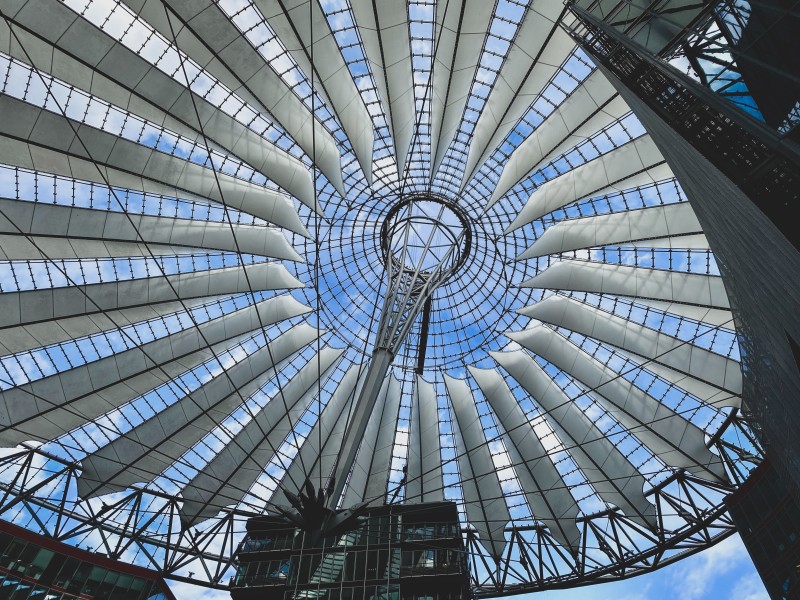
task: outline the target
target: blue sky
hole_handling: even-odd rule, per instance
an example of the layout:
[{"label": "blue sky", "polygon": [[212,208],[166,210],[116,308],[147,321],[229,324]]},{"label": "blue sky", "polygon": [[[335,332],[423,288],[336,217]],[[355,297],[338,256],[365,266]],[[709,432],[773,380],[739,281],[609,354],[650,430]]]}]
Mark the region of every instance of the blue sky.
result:
[{"label": "blue sky", "polygon": [[[515,596],[518,600],[770,600],[738,535],[734,535],[708,550],[651,574],[618,582],[576,589]],[[210,590],[182,583],[171,583],[171,588],[179,600],[227,600],[231,597],[227,591]]]}]

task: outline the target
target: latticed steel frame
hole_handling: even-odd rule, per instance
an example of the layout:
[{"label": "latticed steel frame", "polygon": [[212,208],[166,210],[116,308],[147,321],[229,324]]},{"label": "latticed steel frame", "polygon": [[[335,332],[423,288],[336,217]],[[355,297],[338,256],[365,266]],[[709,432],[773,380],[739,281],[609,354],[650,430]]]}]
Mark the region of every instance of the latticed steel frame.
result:
[{"label": "latticed steel frame", "polygon": [[[469,97],[459,123],[441,157],[440,167],[434,177],[429,168],[433,160],[430,123],[432,75],[435,71],[433,2],[418,0],[408,6],[409,24],[414,33],[409,38],[409,60],[414,64],[414,72],[429,75],[414,81],[413,92],[416,115],[403,170],[392,156],[397,145],[389,125],[393,117],[379,97],[378,88],[382,85],[365,58],[365,43],[354,24],[351,7],[328,9],[324,16],[328,23],[343,23],[341,31],[333,28],[334,35],[350,32],[356,38],[345,43],[335,40],[346,56],[345,62],[354,78],[359,77],[359,92],[370,115],[375,134],[373,180],[371,188],[361,170],[364,157],[344,129],[347,125],[329,104],[333,89],[326,89],[315,69],[313,52],[304,51],[314,73],[309,80],[300,67],[288,60],[289,53],[285,48],[277,50],[269,44],[279,39],[274,34],[266,41],[256,29],[267,22],[258,18],[251,28],[247,19],[237,17],[248,14],[249,5],[224,11],[244,36],[254,45],[297,100],[316,116],[322,128],[306,139],[304,150],[279,123],[268,121],[262,114],[244,117],[243,107],[237,122],[283,149],[312,171],[313,195],[301,197],[304,190],[284,187],[297,182],[276,183],[279,172],[267,176],[214,141],[201,124],[194,140],[139,118],[132,112],[120,113],[123,123],[134,123],[135,134],[127,134],[124,125],[119,131],[111,129],[119,110],[107,102],[104,108],[106,116],[98,128],[170,156],[188,159],[212,172],[220,191],[223,214],[216,217],[221,223],[229,223],[236,252],[212,254],[191,254],[184,263],[177,262],[169,274],[200,271],[196,262],[204,260],[207,269],[257,265],[256,256],[241,251],[233,223],[248,225],[249,214],[226,203],[219,181],[225,175],[272,192],[292,194],[304,203],[296,207],[300,220],[284,228],[289,231],[292,244],[308,258],[307,272],[300,266],[293,272],[314,285],[301,293],[316,309],[318,322],[323,326],[336,325],[345,311],[328,310],[325,291],[319,285],[320,279],[343,267],[355,254],[331,253],[329,264],[321,264],[322,245],[336,243],[337,229],[351,225],[346,219],[348,213],[373,202],[372,227],[393,203],[413,194],[441,195],[449,199],[458,188],[458,206],[472,217],[482,211],[487,198],[494,198],[476,228],[474,244],[479,256],[464,268],[470,277],[493,276],[505,294],[513,296],[492,319],[489,334],[520,327],[525,318],[511,314],[509,307],[521,308],[526,302],[546,299],[540,291],[520,293],[518,286],[526,280],[547,272],[548,267],[565,259],[574,264],[589,261],[576,249],[562,249],[542,255],[516,268],[508,268],[508,262],[540,240],[550,226],[572,222],[583,217],[622,214],[631,207],[666,207],[662,194],[672,185],[678,205],[685,201],[676,182],[669,178],[581,199],[568,207],[559,208],[535,219],[532,225],[509,232],[504,229],[517,218],[526,204],[524,197],[546,188],[547,184],[607,154],[642,141],[645,133],[629,111],[614,115],[610,122],[573,147],[567,147],[504,189],[502,203],[492,196],[506,164],[529,135],[551,115],[596,71],[580,49],[573,49],[544,84],[536,99],[504,136],[500,136],[498,125],[487,138],[487,131],[481,131],[481,157],[469,156],[484,106],[516,40],[520,16],[527,10],[527,3],[515,0],[499,0],[492,9],[491,27],[480,53],[481,63],[468,85]],[[654,507],[655,532],[619,509],[605,509],[576,517],[575,523],[580,535],[580,545],[570,548],[548,527],[534,523],[526,507],[525,492],[512,469],[527,470],[529,460],[516,461],[509,452],[508,429],[495,415],[494,407],[485,399],[476,400],[476,415],[485,428],[484,441],[475,447],[449,433],[441,433],[442,468],[450,472],[443,477],[442,488],[448,488],[467,514],[476,502],[467,499],[459,488],[470,481],[462,478],[466,458],[475,450],[488,450],[491,443],[501,446],[501,450],[493,450],[492,459],[502,456],[512,474],[504,473],[497,483],[505,489],[498,498],[481,498],[480,503],[509,501],[513,519],[503,519],[498,534],[506,543],[501,557],[487,549],[488,538],[469,524],[464,527],[472,573],[472,586],[477,596],[492,596],[584,584],[630,576],[658,568],[719,540],[733,532],[733,527],[721,508],[721,498],[739,484],[761,452],[734,407],[728,414],[727,422],[719,424],[718,434],[708,441],[708,447],[718,454],[729,481],[715,483],[677,468],[669,477],[659,479],[662,468],[644,474],[652,485],[646,496]],[[169,490],[169,482],[160,482],[161,487],[135,488],[116,492],[111,496],[78,501],[76,491],[84,466],[79,458],[68,460],[33,447],[15,449],[4,456],[0,465],[2,497],[0,504],[0,517],[35,524],[44,534],[78,545],[88,545],[113,557],[139,561],[171,578],[224,588],[236,545],[243,535],[245,520],[256,513],[248,510],[224,508],[205,519],[186,523],[180,502]],[[294,356],[273,358],[269,335],[287,335],[300,313],[277,325],[268,322],[257,312],[258,329],[262,335],[248,352],[268,351],[277,386],[272,402],[279,402],[288,421],[290,435],[275,441],[270,436],[272,431],[255,422],[269,447],[269,466],[287,470],[302,441],[297,438],[312,439],[315,421],[323,410],[321,399],[310,402],[305,411],[290,411],[287,401],[293,375],[305,369],[316,370],[317,399],[322,397],[322,390],[329,394],[347,378],[343,364],[365,366],[365,358],[371,351],[373,340],[368,337],[345,340],[350,344],[322,368],[320,361],[321,347],[336,337],[330,334],[316,334],[302,352]],[[679,250],[672,248],[627,248],[621,243],[604,245],[592,259],[597,264],[618,265],[632,260],[636,268],[655,270],[657,265],[687,262],[689,273],[717,275],[712,253],[706,248]],[[450,396],[452,382],[445,373],[456,364],[483,367],[494,364],[485,352],[479,359],[473,360],[474,350],[460,338],[450,348],[440,341],[431,363],[442,369],[431,376],[435,381],[440,396],[434,396],[437,416],[449,432],[464,426],[463,407],[454,406],[441,390],[446,387]],[[676,347],[691,344],[712,332],[714,337],[708,346],[720,354],[735,359],[735,347],[728,323],[719,324],[710,330],[698,321],[680,317],[674,339],[678,340]],[[617,352],[610,343],[591,341],[556,321],[548,321],[545,327],[584,352],[599,364],[628,360],[624,352]],[[414,352],[425,332],[413,330],[398,363],[405,399],[400,402],[396,423],[401,427],[415,418],[406,415],[414,408],[406,404],[413,381]],[[369,288],[373,316],[380,308],[382,269],[369,270],[369,260],[377,260],[375,239],[363,233],[362,243],[367,248],[353,263]],[[329,135],[341,157],[343,182],[334,181],[337,171],[319,157],[310,158],[325,142]],[[410,483],[401,479],[400,469],[393,466],[380,484],[391,496],[402,499]],[[576,290],[558,289],[553,296],[599,309],[605,298]],[[178,31],[192,26],[166,1],[163,6],[172,37],[166,39],[177,47]],[[659,315],[658,310],[616,299],[610,309],[603,303],[603,311],[614,315],[644,310],[646,315]],[[462,300],[470,310],[474,301],[463,292],[454,292],[442,284],[440,302],[450,310]],[[258,483],[260,492],[231,486],[234,492],[251,492],[250,506],[271,495],[276,489],[276,476],[270,484]],[[559,8],[558,18],[549,23],[537,61],[550,40],[564,34],[561,19],[565,13]],[[452,319],[455,326],[434,314],[429,328],[444,340],[448,325],[458,334],[458,320]],[[574,381],[570,384],[578,389],[577,398],[592,398],[601,386],[585,386]],[[194,81],[187,71],[194,69],[187,56],[182,56],[176,68],[186,81]],[[391,459],[408,459],[408,444],[404,448],[399,436],[391,451]],[[55,260],[44,258],[57,274],[70,279],[72,270]],[[166,260],[151,255],[147,267],[166,275]],[[636,376],[652,361],[647,360],[619,373],[615,377]],[[120,201],[122,192],[104,180],[113,197],[123,213],[127,213],[128,203]],[[317,202],[332,209],[334,216],[322,219],[312,210]],[[160,216],[169,209],[172,200],[162,193],[156,214]],[[184,130],[197,130],[190,115],[175,127]],[[251,450],[244,460],[261,469],[264,465]],[[192,200],[174,199],[176,216],[180,206],[196,208]],[[191,312],[191,326],[200,331],[203,317]],[[226,59],[208,45],[204,49],[223,65]],[[67,104],[82,93],[75,87],[68,89]],[[48,76],[34,69],[29,76],[28,83]],[[662,161],[643,165],[642,172],[664,166]],[[694,415],[696,410],[679,405],[678,414]],[[552,409],[530,414],[546,421]],[[482,390],[471,383],[467,391],[479,398]],[[541,359],[540,368],[559,369],[554,364]],[[579,467],[566,465],[567,475],[579,474]],[[231,381],[236,393],[244,400],[241,385]],[[248,279],[246,292],[254,303],[254,291]],[[228,88],[226,101],[237,102],[235,94]],[[134,330],[130,341],[135,345],[142,335]],[[562,444],[561,449],[567,454],[578,447]],[[142,91],[132,87],[125,90],[134,96],[141,95]],[[340,186],[351,191],[343,197],[336,191]],[[492,252],[506,261],[485,259]],[[253,216],[253,224],[264,225],[266,221]],[[221,366],[223,360],[212,351],[214,361]],[[85,154],[94,162],[91,150],[84,145]],[[231,434],[228,440],[235,449],[238,443]],[[631,453],[641,451],[644,446],[630,447]],[[109,261],[116,273],[120,262]],[[512,393],[525,394],[517,384]],[[22,100],[31,100],[26,87]],[[20,290],[25,285],[17,283],[16,270],[13,279]],[[489,346],[489,350],[503,350],[500,345]],[[486,518],[486,528],[497,526]],[[204,409],[200,414],[207,418],[211,411]],[[497,13],[502,3],[506,16]],[[304,230],[312,234],[309,239],[303,238]],[[223,317],[231,307],[221,307]],[[58,107],[67,116],[67,105]],[[215,96],[208,90],[202,98]],[[222,368],[222,376],[228,378],[227,369]],[[688,230],[680,235],[700,233]],[[620,431],[606,434],[620,437]],[[54,277],[47,271],[51,286]],[[687,334],[684,326],[695,329]],[[533,349],[524,356],[534,356]],[[265,502],[269,511],[271,499]],[[323,379],[323,371],[331,376]],[[11,22],[4,13],[6,24]],[[136,230],[137,239],[143,236]]]},{"label": "latticed steel frame", "polygon": [[[491,597],[610,581],[653,571],[699,551],[737,531],[720,500],[742,483],[762,452],[744,420],[733,413],[727,431],[742,438],[736,445],[717,437],[708,443],[724,458],[733,484],[715,485],[686,473],[676,473],[648,493],[656,508],[661,532],[657,535],[626,517],[618,510],[610,510],[579,519],[582,536],[580,552],[573,556],[557,543],[544,527],[510,525],[504,529],[509,543],[501,563],[489,556],[471,528],[463,528],[471,572],[471,585],[476,597]],[[142,564],[171,579],[226,589],[234,551],[244,535],[246,521],[257,514],[228,509],[195,529],[182,527],[176,497],[151,490],[135,489],[115,496],[113,502],[90,502],[77,507],[72,491],[77,482],[79,466],[30,449],[15,452],[0,460],[0,472],[7,483],[0,484],[0,518],[13,521],[32,520],[46,536],[119,559],[127,553]],[[749,446],[749,454],[740,447]]]},{"label": "latticed steel frame", "polygon": [[[376,349],[386,350],[394,357],[405,342],[409,332],[425,306],[439,287],[463,265],[471,250],[471,230],[466,216],[459,213],[457,205],[448,206],[446,202],[422,196],[416,200],[412,197],[392,207],[381,227],[381,250],[387,281],[386,292],[376,335]],[[449,226],[441,220],[441,214],[436,217],[425,215],[417,216],[413,214],[415,200],[441,206],[440,211],[448,210],[458,217],[461,231],[453,231],[448,237],[449,247],[439,256],[432,258],[434,238],[440,230],[447,231]],[[418,240],[425,245],[421,248],[410,248],[409,237],[415,227],[429,227],[428,239]],[[398,246],[391,241],[398,235],[402,236],[402,243]]]}]

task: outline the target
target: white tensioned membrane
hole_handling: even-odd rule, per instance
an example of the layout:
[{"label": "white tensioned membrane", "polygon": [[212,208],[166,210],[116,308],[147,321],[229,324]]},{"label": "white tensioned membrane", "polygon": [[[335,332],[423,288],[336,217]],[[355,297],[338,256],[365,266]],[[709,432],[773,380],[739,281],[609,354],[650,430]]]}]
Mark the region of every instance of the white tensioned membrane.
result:
[{"label": "white tensioned membrane", "polygon": [[[636,573],[708,544],[731,531],[718,506],[748,468],[739,458],[756,454],[737,418],[742,378],[733,321],[723,284],[695,213],[657,147],[613,88],[560,25],[564,8],[559,2],[436,0],[330,0],[308,3],[297,0],[0,0],[0,357],[2,518],[182,578],[221,586],[247,517],[286,503],[282,491],[348,479],[340,504],[456,500],[461,508],[475,590],[485,594]],[[420,318],[396,358],[359,440],[347,429],[374,343],[386,283],[378,233],[390,207],[412,196],[456,206],[469,218],[472,243],[464,266],[434,293],[425,333]],[[352,465],[343,460],[353,443],[360,446]]]}]

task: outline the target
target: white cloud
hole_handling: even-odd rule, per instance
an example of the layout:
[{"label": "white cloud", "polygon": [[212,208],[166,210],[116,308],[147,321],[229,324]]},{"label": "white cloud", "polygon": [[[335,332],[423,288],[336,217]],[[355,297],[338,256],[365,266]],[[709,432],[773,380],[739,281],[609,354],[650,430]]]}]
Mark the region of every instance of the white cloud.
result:
[{"label": "white cloud", "polygon": [[650,600],[651,596],[650,591],[650,584],[646,584],[639,590],[624,594],[623,596],[608,596],[609,600]]},{"label": "white cloud", "polygon": [[169,581],[168,583],[171,590],[178,600],[230,600],[230,592],[225,590],[220,590],[210,589],[182,582]]},{"label": "white cloud", "polygon": [[521,596],[519,600],[653,600],[658,597],[657,590],[653,588],[652,579],[648,581],[640,577],[630,579],[612,583],[610,583],[589,586],[571,590],[544,592]]},{"label": "white cloud", "polygon": [[769,597],[759,576],[754,572],[739,579],[733,588],[730,596],[730,600],[769,600]]},{"label": "white cloud", "polygon": [[673,573],[677,600],[694,600],[708,597],[708,591],[714,588],[717,580],[740,566],[749,562],[749,557],[738,535],[734,535],[698,555],[696,559],[685,565],[680,565]]}]

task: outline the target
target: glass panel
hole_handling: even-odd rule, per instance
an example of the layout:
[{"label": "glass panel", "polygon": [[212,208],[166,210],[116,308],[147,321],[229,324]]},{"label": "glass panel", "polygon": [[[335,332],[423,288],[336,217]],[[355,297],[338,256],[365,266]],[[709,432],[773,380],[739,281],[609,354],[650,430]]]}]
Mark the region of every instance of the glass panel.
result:
[{"label": "glass panel", "polygon": [[32,568],[32,563],[38,553],[39,547],[33,544],[25,544],[21,549],[17,557],[17,561],[14,569],[19,572],[30,577]]},{"label": "glass panel", "polygon": [[74,558],[66,558],[63,565],[56,578],[54,578],[54,584],[58,587],[67,588],[69,582],[72,578],[76,570],[80,564],[80,561]]},{"label": "glass panel", "polygon": [[9,545],[3,557],[3,563],[0,565],[10,570],[15,570],[17,567],[19,562],[19,558],[26,544],[15,538]]},{"label": "glass panel", "polygon": [[80,593],[88,579],[92,569],[92,565],[78,561],[79,565],[66,587],[67,591],[74,593]]},{"label": "glass panel", "polygon": [[83,593],[91,596],[96,597],[107,572],[107,569],[97,566],[92,566],[89,576],[83,588]]},{"label": "glass panel", "polygon": [[6,575],[0,584],[0,600],[6,600],[11,597],[19,581],[19,579],[11,575]]},{"label": "glass panel", "polygon": [[40,548],[31,562],[30,576],[34,578],[39,578],[49,565],[55,554],[54,552],[43,548]]},{"label": "glass panel", "polygon": [[31,590],[34,585],[25,581],[21,580],[18,584],[14,593],[9,596],[10,600],[24,600],[28,598]]},{"label": "glass panel", "polygon": [[133,600],[137,600],[146,598],[146,590],[149,589],[149,582],[141,578],[135,577],[132,582],[127,597]]},{"label": "glass panel", "polygon": [[13,540],[13,537],[4,533],[0,532],[0,565],[6,564],[8,554],[7,549]]}]

